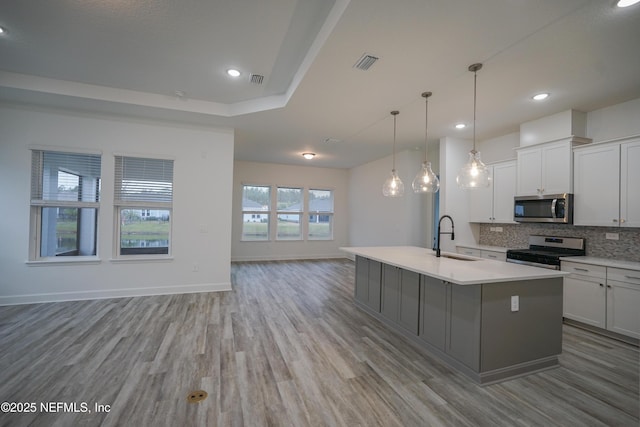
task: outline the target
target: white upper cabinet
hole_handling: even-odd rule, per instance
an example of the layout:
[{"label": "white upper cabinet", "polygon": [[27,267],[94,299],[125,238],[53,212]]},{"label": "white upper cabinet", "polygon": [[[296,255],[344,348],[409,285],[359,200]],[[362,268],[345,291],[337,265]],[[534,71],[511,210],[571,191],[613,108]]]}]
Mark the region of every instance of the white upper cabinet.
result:
[{"label": "white upper cabinet", "polygon": [[620,148],[618,144],[609,145],[595,145],[591,147],[583,147],[574,151],[574,225],[609,226],[617,226],[619,218],[619,178]]},{"label": "white upper cabinet", "polygon": [[516,168],[516,161],[508,161],[491,165],[487,165],[490,171],[490,186],[486,188],[481,188],[469,190],[469,222],[487,223],[491,222],[498,223],[514,223],[513,218],[513,208],[515,192]]},{"label": "white upper cabinet", "polygon": [[620,153],[621,157],[620,180],[620,225],[624,227],[640,227],[640,138],[622,144]]},{"label": "white upper cabinet", "polygon": [[583,144],[590,141],[582,138],[571,137],[564,140],[524,147],[517,149],[517,195],[525,196],[566,193],[572,193],[573,189],[572,184],[572,147],[578,143]]},{"label": "white upper cabinet", "polygon": [[517,151],[517,195],[535,195],[539,194],[542,187],[542,149],[537,147],[522,149]]},{"label": "white upper cabinet", "polygon": [[640,227],[640,191],[637,186],[640,181],[640,169],[637,165],[640,160],[640,137],[633,139],[579,148],[574,151],[574,186],[575,190],[574,203],[574,224],[579,225],[635,227]]}]

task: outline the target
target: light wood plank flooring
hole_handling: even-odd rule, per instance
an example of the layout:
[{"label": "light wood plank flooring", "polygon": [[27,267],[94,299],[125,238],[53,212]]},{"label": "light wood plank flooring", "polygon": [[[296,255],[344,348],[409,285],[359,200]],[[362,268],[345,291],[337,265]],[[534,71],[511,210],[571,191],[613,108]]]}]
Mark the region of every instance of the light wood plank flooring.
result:
[{"label": "light wood plank flooring", "polygon": [[[561,367],[530,376],[484,387],[478,387],[353,306],[354,264],[346,260],[317,261],[238,263],[232,265],[233,292],[145,297],[0,307],[0,402],[86,402],[92,410],[94,403],[110,405],[110,413],[46,413],[0,414],[1,426],[124,426],[564,426],[639,426],[639,355],[638,348],[565,325]],[[188,392],[202,388],[210,395],[201,403],[187,403]]]}]

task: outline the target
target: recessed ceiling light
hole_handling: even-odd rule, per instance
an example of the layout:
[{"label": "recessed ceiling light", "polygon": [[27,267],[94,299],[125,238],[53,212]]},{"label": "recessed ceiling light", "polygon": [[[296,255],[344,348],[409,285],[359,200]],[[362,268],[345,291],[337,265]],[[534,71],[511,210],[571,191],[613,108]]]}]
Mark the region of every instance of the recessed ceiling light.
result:
[{"label": "recessed ceiling light", "polygon": [[238,77],[242,74],[241,73],[239,70],[235,69],[228,69],[227,72],[228,75],[232,77]]},{"label": "recessed ceiling light", "polygon": [[620,0],[617,2],[617,6],[621,8],[623,8],[631,6],[639,2],[640,0]]},{"label": "recessed ceiling light", "polygon": [[6,30],[4,29],[5,28],[0,26],[0,35],[2,35],[6,34]]},{"label": "recessed ceiling light", "polygon": [[547,99],[549,97],[549,93],[540,93],[535,95],[531,98],[534,100],[539,101]]},{"label": "recessed ceiling light", "polygon": [[459,123],[455,125],[455,128],[458,129],[464,129],[466,126],[467,125],[463,123]]},{"label": "recessed ceiling light", "polygon": [[315,153],[307,152],[306,152],[301,155],[305,158],[305,159],[310,160],[314,158],[316,154]]}]

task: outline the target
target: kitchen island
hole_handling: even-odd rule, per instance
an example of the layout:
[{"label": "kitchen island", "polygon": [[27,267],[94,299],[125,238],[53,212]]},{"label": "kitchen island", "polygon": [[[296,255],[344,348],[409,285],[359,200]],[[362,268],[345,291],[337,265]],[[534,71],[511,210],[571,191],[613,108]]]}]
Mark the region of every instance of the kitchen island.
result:
[{"label": "kitchen island", "polygon": [[562,349],[562,285],[565,272],[484,259],[443,252],[442,257],[436,257],[434,251],[417,247],[404,246],[400,247],[347,247],[342,250],[355,256],[356,266],[355,301],[356,305],[478,383],[483,385],[555,367]]}]

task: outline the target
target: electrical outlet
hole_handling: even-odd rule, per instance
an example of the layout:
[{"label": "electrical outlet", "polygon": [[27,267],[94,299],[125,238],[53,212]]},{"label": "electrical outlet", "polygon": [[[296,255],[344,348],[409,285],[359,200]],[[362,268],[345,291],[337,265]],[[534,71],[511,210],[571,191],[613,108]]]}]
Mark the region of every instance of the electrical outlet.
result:
[{"label": "electrical outlet", "polygon": [[198,263],[194,263],[193,266],[192,271],[194,272],[198,272],[199,270],[199,265]]},{"label": "electrical outlet", "polygon": [[517,296],[511,296],[511,311],[514,312],[520,311],[519,310],[519,296],[515,295]]},{"label": "electrical outlet", "polygon": [[606,233],[605,236],[606,239],[609,240],[619,240],[619,233]]},{"label": "electrical outlet", "polygon": [[490,231],[493,232],[497,231],[496,230],[496,227],[490,227]]},{"label": "electrical outlet", "polygon": [[498,232],[503,232],[503,227],[495,227],[495,231]]}]

